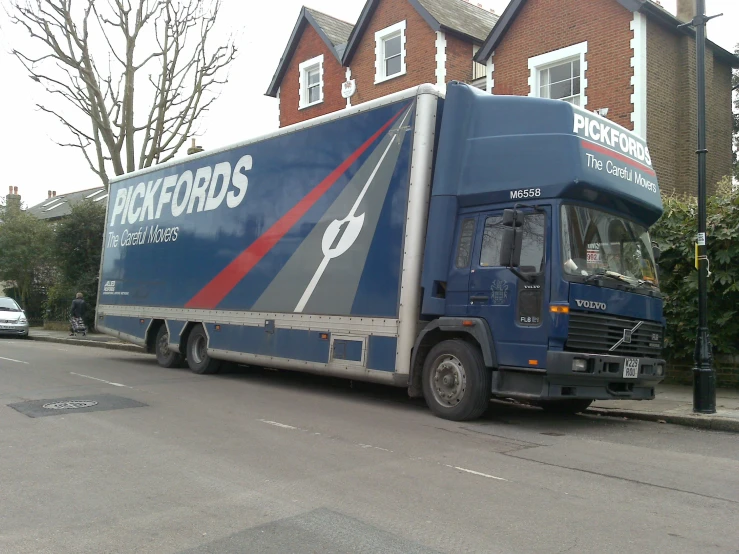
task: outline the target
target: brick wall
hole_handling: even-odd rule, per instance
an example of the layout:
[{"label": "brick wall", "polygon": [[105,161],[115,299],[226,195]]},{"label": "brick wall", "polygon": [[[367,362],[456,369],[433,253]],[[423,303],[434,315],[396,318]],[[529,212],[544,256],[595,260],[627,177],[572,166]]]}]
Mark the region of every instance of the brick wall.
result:
[{"label": "brick wall", "polygon": [[[280,127],[300,122],[340,110],[346,106],[346,101],[341,95],[341,86],[345,79],[345,70],[311,25],[306,25],[294,54],[280,86]],[[302,110],[298,110],[299,102],[299,64],[312,58],[324,54],[323,72],[323,86],[324,102]]]},{"label": "brick wall", "polygon": [[447,49],[446,50],[447,57],[446,68],[447,69],[446,78],[447,82],[454,80],[468,82],[472,80],[473,52],[473,48],[472,43],[464,40],[446,32]]},{"label": "brick wall", "polygon": [[[648,20],[647,35],[648,102],[647,111],[648,142],[661,188],[666,193],[697,195],[697,111],[696,46],[694,38],[684,35],[678,35]],[[731,96],[730,89],[731,69],[715,58],[711,50],[707,48],[706,63],[706,103],[707,147],[709,151],[707,162],[707,182],[709,194],[715,190],[716,183],[731,172]]]},{"label": "brick wall", "polygon": [[[648,20],[647,30],[647,141],[655,170],[663,192],[685,192],[682,176],[687,169],[684,165],[690,161],[680,155],[685,137],[695,137],[694,131],[689,127],[690,122],[680,120],[680,103],[684,100],[683,81],[677,68],[686,61],[681,53],[681,38],[673,33]],[[688,128],[680,127],[686,124]]]},{"label": "brick wall", "polygon": [[[379,3],[358,45],[350,65],[353,79],[356,79],[357,91],[351,100],[354,105],[371,100],[424,83],[436,83],[436,58],[436,34],[410,4],[407,0],[386,0]],[[375,32],[400,22],[406,20],[406,74],[375,85]]]},{"label": "brick wall", "polygon": [[712,77],[707,89],[707,146],[709,150],[707,176],[709,186],[722,178],[731,174],[732,166],[732,125],[731,68],[714,57],[712,65]]},{"label": "brick wall", "polygon": [[588,81],[586,93],[588,100],[586,109],[609,108],[608,118],[629,129],[633,129],[631,118],[633,107],[631,103],[633,69],[630,64],[633,55],[630,42],[634,35],[630,27],[633,17],[632,13],[613,0],[528,0],[494,53],[494,94],[529,95],[529,79],[528,58],[587,41],[588,45],[586,77]]}]

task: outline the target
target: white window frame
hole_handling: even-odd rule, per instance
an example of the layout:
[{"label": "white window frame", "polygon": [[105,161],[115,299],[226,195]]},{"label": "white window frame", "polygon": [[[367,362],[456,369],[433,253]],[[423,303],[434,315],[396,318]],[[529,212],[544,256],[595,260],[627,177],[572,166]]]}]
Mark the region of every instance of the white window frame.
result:
[{"label": "white window frame", "polygon": [[528,59],[528,66],[530,71],[529,84],[530,89],[529,96],[539,97],[540,89],[540,72],[544,69],[579,58],[580,62],[580,90],[581,102],[579,107],[584,108],[587,106],[587,81],[586,77],[587,65],[586,57],[588,49],[588,44],[586,40],[585,42],[574,45],[533,57]]},{"label": "white window frame", "polygon": [[[380,30],[375,33],[375,40],[376,44],[375,53],[375,67],[376,71],[375,76],[375,85],[401,76],[406,75],[406,20],[402,21],[384,29]],[[401,36],[401,50],[400,54],[401,68],[400,72],[394,74],[389,76],[385,75],[385,62],[384,49],[385,41],[396,36]]]},{"label": "white window frame", "polygon": [[[300,110],[317,105],[324,101],[324,69],[323,64],[325,56],[321,55],[302,62],[299,66],[299,108]],[[319,99],[314,102],[309,102],[308,84],[307,73],[317,68],[319,72]]]}]

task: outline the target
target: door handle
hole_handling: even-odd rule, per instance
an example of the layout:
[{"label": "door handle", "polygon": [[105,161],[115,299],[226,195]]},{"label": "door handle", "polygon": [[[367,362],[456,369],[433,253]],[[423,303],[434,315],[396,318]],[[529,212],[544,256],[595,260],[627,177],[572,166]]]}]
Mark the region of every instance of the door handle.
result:
[{"label": "door handle", "polygon": [[486,302],[490,299],[489,298],[488,296],[470,296],[470,301],[473,302]]}]

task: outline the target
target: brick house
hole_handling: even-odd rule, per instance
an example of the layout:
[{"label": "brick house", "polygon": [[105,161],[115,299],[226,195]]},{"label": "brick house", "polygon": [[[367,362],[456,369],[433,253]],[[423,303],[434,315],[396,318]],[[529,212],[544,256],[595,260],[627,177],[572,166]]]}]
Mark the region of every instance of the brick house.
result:
[{"label": "brick house", "polygon": [[[304,7],[267,93],[280,100],[280,126],[300,122],[424,83],[469,82],[492,93],[541,96],[569,101],[602,115],[647,138],[663,192],[693,194],[696,188],[697,160],[695,146],[697,134],[694,31],[677,26],[693,17],[695,0],[678,0],[678,16],[674,16],[652,0],[511,0],[501,18],[464,0],[368,0],[355,26]],[[709,192],[721,178],[732,173],[731,69],[739,66],[737,57],[708,40],[706,69],[708,172]],[[342,98],[342,84],[353,80],[353,96]]]},{"label": "brick house", "polygon": [[[690,28],[677,28],[694,17],[694,0],[678,0],[677,18],[650,0],[512,0],[477,55],[475,60],[486,65],[486,89],[491,93],[539,96],[565,100],[601,114],[646,138],[663,191],[694,194],[696,189],[697,161],[695,150],[697,132],[695,67],[696,63],[695,34]],[[706,55],[708,179],[709,188],[732,171],[731,69],[739,66],[739,58],[709,41]]]},{"label": "brick house", "polygon": [[[266,95],[279,98],[280,127],[297,123],[424,83],[436,83],[442,86],[450,80],[473,82],[484,88],[484,67],[474,62],[473,57],[491,31],[497,19],[493,13],[463,0],[368,0],[355,26],[351,24],[303,7]],[[352,82],[353,94],[348,98],[342,97],[342,84]]]},{"label": "brick house", "polygon": [[314,10],[303,7],[266,95],[278,98],[279,106],[280,127],[336,111],[345,107],[347,102],[341,97],[341,85],[346,79],[342,59],[353,25]]}]

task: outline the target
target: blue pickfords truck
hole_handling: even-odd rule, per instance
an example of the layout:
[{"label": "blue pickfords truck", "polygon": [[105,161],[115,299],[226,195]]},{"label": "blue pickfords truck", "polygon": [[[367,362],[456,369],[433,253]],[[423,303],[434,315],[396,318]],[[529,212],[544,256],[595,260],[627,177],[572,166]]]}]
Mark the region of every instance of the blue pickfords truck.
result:
[{"label": "blue pickfords truck", "polygon": [[578,412],[597,399],[651,399],[666,367],[661,355],[664,326],[653,245],[647,230],[663,213],[659,190],[647,146],[638,136],[603,118],[562,101],[486,94],[454,81],[442,90],[425,85],[290,127],[260,138],[120,176],[111,182],[97,312],[97,329],[147,347],[165,368],[186,362],[195,373],[215,373],[224,361],[297,370],[406,387],[412,396],[422,396],[439,417],[463,421],[481,416],[492,397],[521,399],[552,411]]}]

